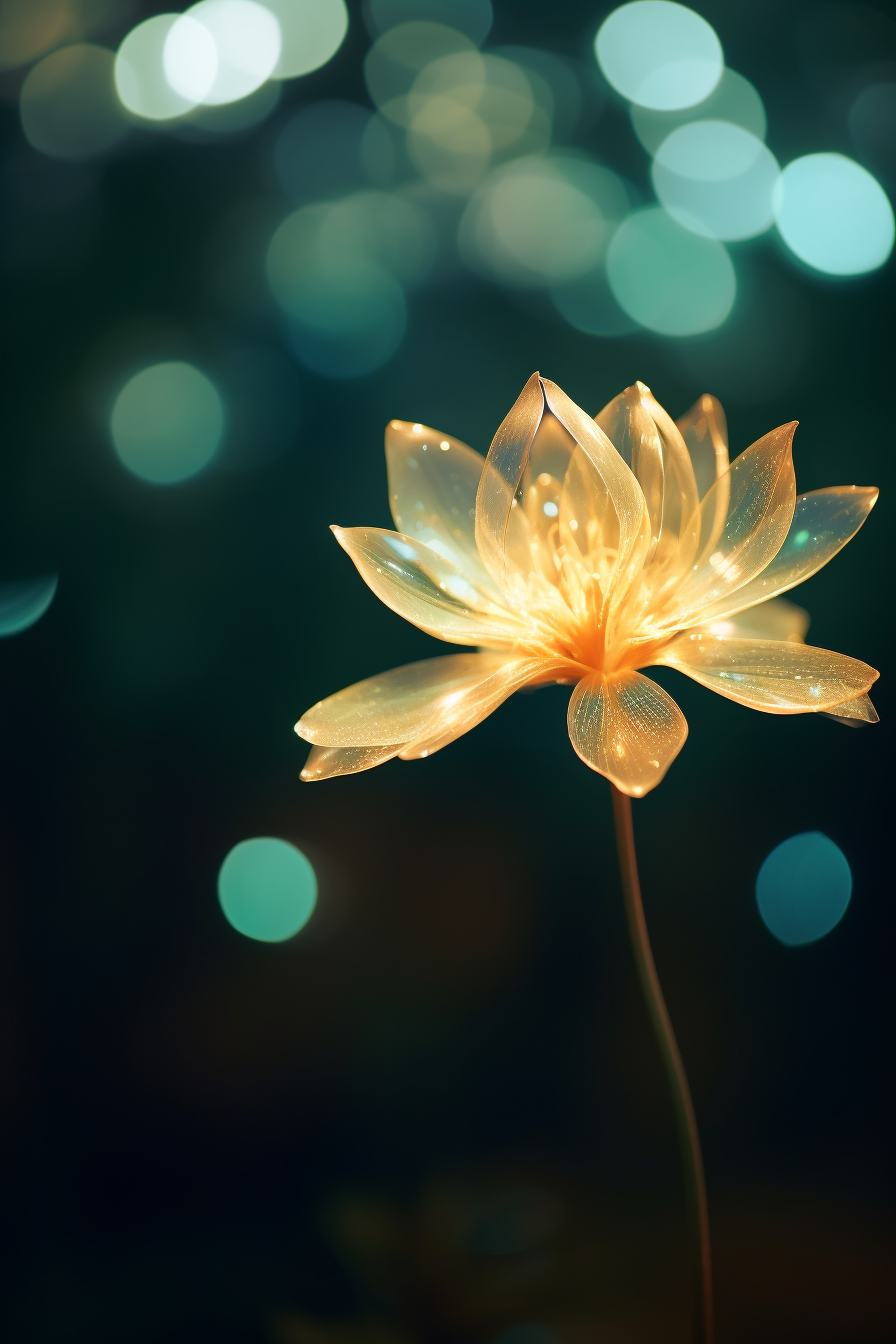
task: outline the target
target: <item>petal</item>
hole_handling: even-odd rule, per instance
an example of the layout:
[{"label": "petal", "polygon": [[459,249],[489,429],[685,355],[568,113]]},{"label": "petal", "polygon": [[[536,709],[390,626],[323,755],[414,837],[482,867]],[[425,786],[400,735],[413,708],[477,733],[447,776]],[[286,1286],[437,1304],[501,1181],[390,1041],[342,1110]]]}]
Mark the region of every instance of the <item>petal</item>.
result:
[{"label": "petal", "polygon": [[699,497],[691,458],[679,428],[644,384],[638,382],[637,387],[641,401],[657,428],[662,444],[665,485],[660,543],[653,563],[662,563],[672,573],[683,573],[693,562],[699,538],[696,516]]},{"label": "petal", "polygon": [[662,528],[665,481],[662,444],[657,426],[642,402],[639,384],[626,389],[609,403],[594,419],[605,433],[637,479],[645,499],[654,551]]},{"label": "petal", "polygon": [[600,587],[593,601],[585,594],[590,606],[620,599],[643,563],[651,542],[650,525],[644,495],[634,475],[602,429],[553,382],[542,379],[547,405],[578,445],[567,470],[560,499],[560,545],[564,560],[570,568],[579,570],[584,580],[593,580]]},{"label": "petal", "polygon": [[833,711],[823,711],[827,717],[852,726],[857,726],[862,723],[879,723],[879,716],[871,701],[869,696],[865,694],[836,706]]},{"label": "petal", "polygon": [[568,714],[568,725],[573,748],[586,764],[606,777],[625,794],[640,797],[659,783],[686,739],[687,724],[678,706],[655,682],[637,672],[627,671],[610,677],[595,674],[580,681],[571,697]]},{"label": "petal", "polygon": [[503,585],[506,571],[505,540],[512,507],[528,458],[530,449],[544,412],[544,397],[538,373],[533,373],[517,401],[499,428],[491,444],[478,488],[476,503],[475,536],[479,554],[487,570],[499,585]]},{"label": "petal", "polygon": [[[626,585],[640,566],[649,536],[644,499],[636,480],[600,428],[553,383],[534,374],[494,438],[481,478],[476,507],[476,537],[480,555],[496,581],[518,606],[524,600],[519,581],[533,578],[562,586],[564,570],[571,564],[600,575],[602,599],[606,597],[614,583]],[[547,498],[529,495],[544,475]],[[555,496],[556,471],[564,471],[559,506]],[[572,538],[563,516],[580,526],[579,536]],[[559,508],[559,525],[553,529],[554,506]],[[539,505],[550,523],[537,516]],[[542,585],[539,596],[549,601]]]},{"label": "petal", "polygon": [[315,744],[341,748],[376,747],[391,744],[399,750],[429,729],[439,716],[468,691],[501,669],[508,660],[506,656],[494,653],[468,653],[441,657],[403,666],[355,684],[319,702],[306,712],[295,726],[298,735]]},{"label": "petal", "polygon": [[838,653],[793,642],[725,638],[697,631],[681,634],[664,648],[654,661],[674,667],[706,686],[731,699],[754,708],[781,714],[805,713],[828,709],[865,694],[879,674],[863,662]]},{"label": "petal", "polygon": [[651,541],[639,582],[629,593],[621,619],[628,630],[639,624],[646,610],[654,607],[692,565],[699,540],[698,494],[690,457],[680,431],[643,382],[638,382],[618,396],[596,417],[633,470],[645,496],[650,524]]},{"label": "petal", "polygon": [[335,747],[313,746],[300,775],[304,782],[314,782],[341,775],[356,773],[373,768],[396,756],[400,750],[400,745],[394,744],[387,746],[353,747]]},{"label": "petal", "polygon": [[743,610],[776,594],[785,592],[813,575],[840,551],[861,527],[877,500],[878,492],[874,487],[841,486],[824,489],[804,494],[797,499],[791,524],[783,544],[765,568],[750,581],[711,606],[704,614],[704,619]]},{"label": "petal", "polygon": [[520,635],[522,625],[448,559],[413,539],[384,529],[333,527],[336,538],[352,559],[365,582],[380,599],[395,612],[438,638],[454,643],[500,647],[513,642]]},{"label": "petal", "polygon": [[534,680],[544,678],[546,666],[542,661],[530,658],[509,661],[491,671],[476,684],[444,699],[427,729],[400,751],[402,760],[415,759],[431,755],[469,731],[489,715],[517,690]]},{"label": "petal", "polygon": [[702,501],[712,486],[718,481],[720,485],[716,492],[714,518],[709,521],[708,535],[710,548],[714,546],[723,529],[728,510],[730,479],[726,477],[729,467],[728,439],[726,419],[721,404],[712,395],[704,394],[685,416],[677,422],[691,460],[698,498]]},{"label": "petal", "polygon": [[398,532],[409,536],[449,559],[483,588],[490,588],[491,581],[480,560],[475,541],[475,502],[485,459],[462,442],[423,425],[394,420],[386,427],[385,440],[391,512]]},{"label": "petal", "polygon": [[549,409],[545,409],[531,445],[526,466],[509,519],[505,543],[505,561],[524,577],[537,574],[554,586],[561,581],[562,561],[560,538],[559,508],[563,482],[578,445],[568,431]]},{"label": "petal", "polygon": [[725,416],[721,405],[716,398],[705,393],[685,415],[676,422],[690,456],[699,499],[703,499],[710,488],[728,470],[729,464],[727,426]]},{"label": "petal", "polygon": [[775,598],[759,604],[746,611],[717,620],[705,626],[696,627],[696,631],[733,638],[804,642],[810,622],[809,614],[802,608],[782,598]]},{"label": "petal", "polygon": [[[724,476],[710,488],[700,506],[701,535],[693,571],[656,615],[658,627],[703,623],[709,615],[721,614],[726,600],[764,569],[780,549],[792,521],[795,499],[795,483],[791,451],[795,422],[772,431],[742,453]],[[727,513],[721,535],[715,536],[718,495],[728,491]],[[727,609],[738,609],[734,602]]]}]

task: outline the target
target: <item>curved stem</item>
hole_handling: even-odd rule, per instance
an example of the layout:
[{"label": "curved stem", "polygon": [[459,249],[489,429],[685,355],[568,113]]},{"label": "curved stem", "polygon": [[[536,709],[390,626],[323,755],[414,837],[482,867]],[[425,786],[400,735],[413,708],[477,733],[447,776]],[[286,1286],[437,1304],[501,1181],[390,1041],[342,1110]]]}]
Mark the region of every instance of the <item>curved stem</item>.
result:
[{"label": "curved stem", "polygon": [[631,799],[611,784],[617,850],[627,918],[638,974],[668,1079],[676,1116],[680,1151],[686,1186],[695,1264],[695,1344],[712,1344],[713,1334],[711,1270],[708,1213],[703,1165],[698,1131],[689,1086],[653,959],[642,903],[632,822]]}]

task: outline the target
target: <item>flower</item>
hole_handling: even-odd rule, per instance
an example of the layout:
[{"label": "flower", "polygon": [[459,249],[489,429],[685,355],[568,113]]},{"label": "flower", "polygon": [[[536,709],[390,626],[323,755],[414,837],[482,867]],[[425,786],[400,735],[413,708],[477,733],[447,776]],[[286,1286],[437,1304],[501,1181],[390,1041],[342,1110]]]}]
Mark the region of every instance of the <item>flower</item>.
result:
[{"label": "flower", "polygon": [[707,394],[676,424],[641,383],[627,388],[592,420],[553,383],[534,373],[494,438],[486,460],[459,441],[419,424],[392,421],[385,431],[390,500],[397,531],[361,527],[332,529],[370,588],[391,609],[439,639],[477,649],[408,665],[358,683],[311,707],[295,728],[313,746],[301,778],[315,780],[371,768],[396,756],[405,760],[428,756],[464,734],[521,687],[552,682],[575,684],[567,714],[571,743],[582,760],[630,796],[640,797],[658,784],[686,740],[687,723],[672,697],[639,669],[665,664],[740,704],[775,714],[833,712],[841,719],[877,721],[867,692],[879,674],[859,660],[804,644],[809,615],[779,596],[820,569],[858,530],[878,496],[875,488],[831,487],[797,497],[791,451],[795,422],[771,431],[729,464],[724,412]]}]

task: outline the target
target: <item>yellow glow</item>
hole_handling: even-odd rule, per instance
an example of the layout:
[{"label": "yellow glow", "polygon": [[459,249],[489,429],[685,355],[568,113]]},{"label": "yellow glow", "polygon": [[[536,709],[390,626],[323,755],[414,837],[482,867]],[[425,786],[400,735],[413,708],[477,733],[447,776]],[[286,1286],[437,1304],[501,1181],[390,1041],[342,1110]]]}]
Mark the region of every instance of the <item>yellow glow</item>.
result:
[{"label": "yellow glow", "polygon": [[794,424],[773,430],[730,463],[722,408],[708,394],[675,423],[641,382],[627,388],[592,420],[554,384],[534,373],[494,438],[487,457],[422,424],[391,421],[385,432],[390,501],[397,532],[361,527],[332,529],[369,587],[391,609],[441,640],[478,650],[427,660],[370,678],[311,707],[295,728],[313,747],[301,777],[312,781],[367,769],[394,758],[426,758],[475,726],[517,689],[547,682],[574,683],[567,721],[572,745],[583,761],[633,798],[658,785],[686,739],[688,726],[673,699],[639,669],[668,664],[729,699],[776,715],[828,711],[841,718],[876,719],[867,693],[878,674],[862,661],[803,644],[809,617],[779,596],[815,572],[853,536],[876,501],[876,490],[841,487],[797,497],[791,453]]}]

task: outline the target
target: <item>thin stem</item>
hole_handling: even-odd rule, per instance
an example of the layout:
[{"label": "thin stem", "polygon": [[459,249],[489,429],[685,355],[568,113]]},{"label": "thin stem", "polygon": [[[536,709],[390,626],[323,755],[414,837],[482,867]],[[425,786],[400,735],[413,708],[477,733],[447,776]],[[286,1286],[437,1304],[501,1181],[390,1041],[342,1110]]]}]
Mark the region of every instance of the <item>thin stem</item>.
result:
[{"label": "thin stem", "polygon": [[641,896],[632,820],[631,799],[611,784],[617,850],[627,918],[639,978],[666,1072],[675,1110],[681,1158],[686,1187],[694,1255],[695,1344],[712,1344],[713,1333],[711,1269],[708,1212],[703,1164],[695,1115],[688,1083],[657,973],[650,945]]}]

